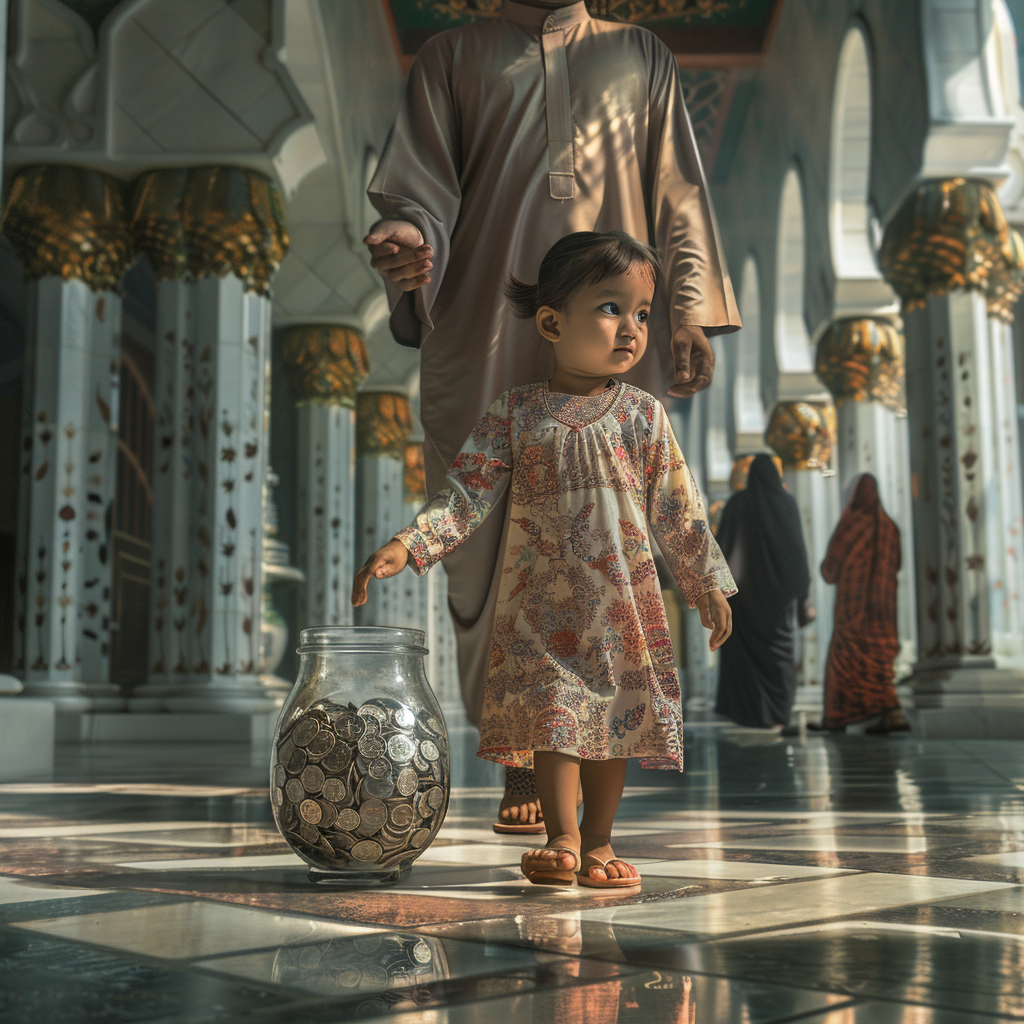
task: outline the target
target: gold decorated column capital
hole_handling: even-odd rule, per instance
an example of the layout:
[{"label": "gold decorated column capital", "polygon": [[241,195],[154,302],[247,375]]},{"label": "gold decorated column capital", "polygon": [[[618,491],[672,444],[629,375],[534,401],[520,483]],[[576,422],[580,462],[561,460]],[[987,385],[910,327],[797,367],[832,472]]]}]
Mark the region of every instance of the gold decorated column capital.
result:
[{"label": "gold decorated column capital", "polygon": [[956,178],[924,182],[909,196],[886,228],[879,260],[885,278],[901,298],[907,311],[922,307],[928,298],[945,295],[956,289],[977,290],[985,295],[990,316],[1012,323],[1014,305],[1024,288],[1024,239],[1008,225],[998,198],[988,182]]},{"label": "gold decorated column capital", "polygon": [[832,323],[818,341],[815,372],[832,394],[838,407],[847,401],[860,402],[875,401],[897,411],[905,410],[904,388],[905,368],[903,336],[898,328],[886,318],[843,318]]},{"label": "gold decorated column capital", "polygon": [[404,481],[404,495],[406,503],[423,504],[427,499],[424,451],[423,443],[419,441],[408,441],[405,446],[404,459],[405,464]]},{"label": "gold decorated column capital", "polygon": [[777,403],[771,414],[765,435],[765,441],[780,458],[784,467],[791,470],[824,469],[828,464],[837,434],[837,421],[835,408],[829,403],[797,400]]},{"label": "gold decorated column capital", "polygon": [[365,340],[355,328],[337,325],[307,325],[289,327],[283,331],[282,364],[299,404],[337,405],[354,408],[359,387],[369,374],[369,364]]},{"label": "gold decorated column capital", "polygon": [[186,169],[163,169],[146,172],[136,180],[133,193],[131,225],[137,246],[148,255],[158,279],[195,278],[233,274],[243,281],[246,290],[263,296],[269,295],[270,282],[289,248],[282,198],[275,182],[264,174],[244,168],[217,166]]},{"label": "gold decorated column capital", "polygon": [[80,279],[93,290],[117,290],[122,276],[134,258],[131,235],[127,221],[122,183],[117,178],[101,172],[71,165],[46,164],[21,168],[14,177],[3,218],[3,232],[23,263],[27,280],[49,276]]},{"label": "gold decorated column capital", "polygon": [[361,455],[387,455],[404,461],[407,441],[412,430],[412,412],[408,398],[403,394],[392,392],[362,392],[357,395],[356,415],[357,453]]}]

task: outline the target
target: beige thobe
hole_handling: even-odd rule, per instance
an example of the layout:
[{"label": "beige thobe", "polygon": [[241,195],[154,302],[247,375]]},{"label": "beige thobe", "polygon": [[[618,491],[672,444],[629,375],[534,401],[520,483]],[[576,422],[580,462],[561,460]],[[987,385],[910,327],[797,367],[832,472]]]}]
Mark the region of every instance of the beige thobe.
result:
[{"label": "beige thobe", "polygon": [[[436,35],[425,43],[411,69],[406,96],[368,191],[381,217],[413,222],[434,250],[432,282],[408,294],[388,284],[392,334],[402,344],[421,347],[421,403],[428,493],[436,492],[472,428],[495,399],[510,387],[545,380],[551,373],[550,345],[539,336],[533,323],[514,319],[501,290],[509,272],[534,282],[543,256],[556,240],[576,230],[622,230],[657,247],[665,270],[651,314],[649,355],[624,379],[664,400],[673,378],[670,335],[679,324],[698,325],[710,334],[737,330],[741,323],[672,53],[646,28],[592,19],[582,1],[550,12],[506,0],[500,16]],[[444,561],[458,643],[461,687],[470,719],[479,724],[506,515],[504,507]]]}]

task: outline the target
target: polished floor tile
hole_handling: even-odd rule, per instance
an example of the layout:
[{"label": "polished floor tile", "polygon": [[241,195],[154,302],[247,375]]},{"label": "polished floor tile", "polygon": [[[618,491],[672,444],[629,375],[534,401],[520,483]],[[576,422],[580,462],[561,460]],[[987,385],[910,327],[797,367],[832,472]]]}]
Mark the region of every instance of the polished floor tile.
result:
[{"label": "polished floor tile", "polygon": [[672,843],[671,847],[682,849],[696,847],[722,849],[787,850],[838,852],[922,853],[954,845],[955,839],[936,839],[932,837],[864,836],[826,834],[775,835],[765,838],[755,838],[708,842]]},{"label": "polished floor tile", "polygon": [[778,885],[691,897],[677,902],[625,907],[585,909],[581,914],[588,919],[665,928],[702,935],[718,935],[780,927],[791,924],[883,909],[889,907],[1002,888],[1004,884],[958,879],[866,873],[820,879],[800,880]]},{"label": "polished floor tile", "polygon": [[48,885],[28,879],[16,879],[0,877],[0,907],[24,903],[54,900],[64,900],[103,895],[106,890],[98,889],[85,889]]},{"label": "polished floor tile", "polygon": [[682,878],[730,879],[752,881],[774,881],[798,878],[829,876],[844,873],[845,869],[805,865],[783,865],[744,861],[708,860],[663,860],[643,862],[643,875],[648,876],[668,876]]},{"label": "polished floor tile", "polygon": [[53,936],[170,960],[195,957],[238,950],[307,942],[321,938],[341,937],[370,930],[362,926],[270,913],[260,910],[196,900],[154,907],[20,922],[17,927]]}]

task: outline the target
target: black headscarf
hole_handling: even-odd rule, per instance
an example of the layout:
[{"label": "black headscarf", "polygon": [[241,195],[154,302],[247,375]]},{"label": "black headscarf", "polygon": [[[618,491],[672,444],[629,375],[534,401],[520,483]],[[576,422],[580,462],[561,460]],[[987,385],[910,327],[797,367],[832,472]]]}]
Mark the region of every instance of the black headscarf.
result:
[{"label": "black headscarf", "polygon": [[733,494],[724,509],[717,539],[741,591],[756,593],[759,603],[771,602],[774,607],[781,609],[794,600],[805,601],[809,593],[810,577],[799,512],[795,499],[786,491],[772,458],[763,453],[753,459],[749,470],[746,489]]}]

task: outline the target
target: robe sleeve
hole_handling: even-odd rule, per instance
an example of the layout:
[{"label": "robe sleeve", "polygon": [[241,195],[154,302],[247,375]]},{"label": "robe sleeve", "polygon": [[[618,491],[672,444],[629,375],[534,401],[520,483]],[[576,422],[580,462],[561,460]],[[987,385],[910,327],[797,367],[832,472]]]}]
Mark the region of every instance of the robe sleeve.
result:
[{"label": "robe sleeve", "polygon": [[694,608],[699,597],[713,589],[721,589],[726,596],[736,593],[737,587],[721,550],[710,529],[702,497],[680,451],[663,407],[656,402],[646,463],[646,494],[648,523],[665,560],[689,606]]},{"label": "robe sleeve", "polygon": [[725,255],[689,116],[686,109],[675,59],[664,43],[651,38],[647,175],[653,237],[662,261],[672,331],[682,324],[700,326],[708,336],[739,330],[741,323],[726,263]]},{"label": "robe sleeve", "polygon": [[396,534],[396,538],[409,550],[416,575],[422,575],[465,540],[487,517],[509,486],[511,469],[509,401],[507,392],[496,401],[478,423],[447,472],[447,484],[422,507],[413,524]]},{"label": "robe sleeve", "polygon": [[369,200],[384,219],[407,220],[420,229],[425,241],[433,247],[431,282],[407,293],[385,279],[385,286],[391,311],[390,328],[397,343],[417,349],[433,327],[430,310],[443,278],[449,257],[450,240],[461,207],[461,159],[457,118],[452,87],[452,52],[451,33],[442,33],[424,43],[410,71],[404,100],[368,189]]}]

